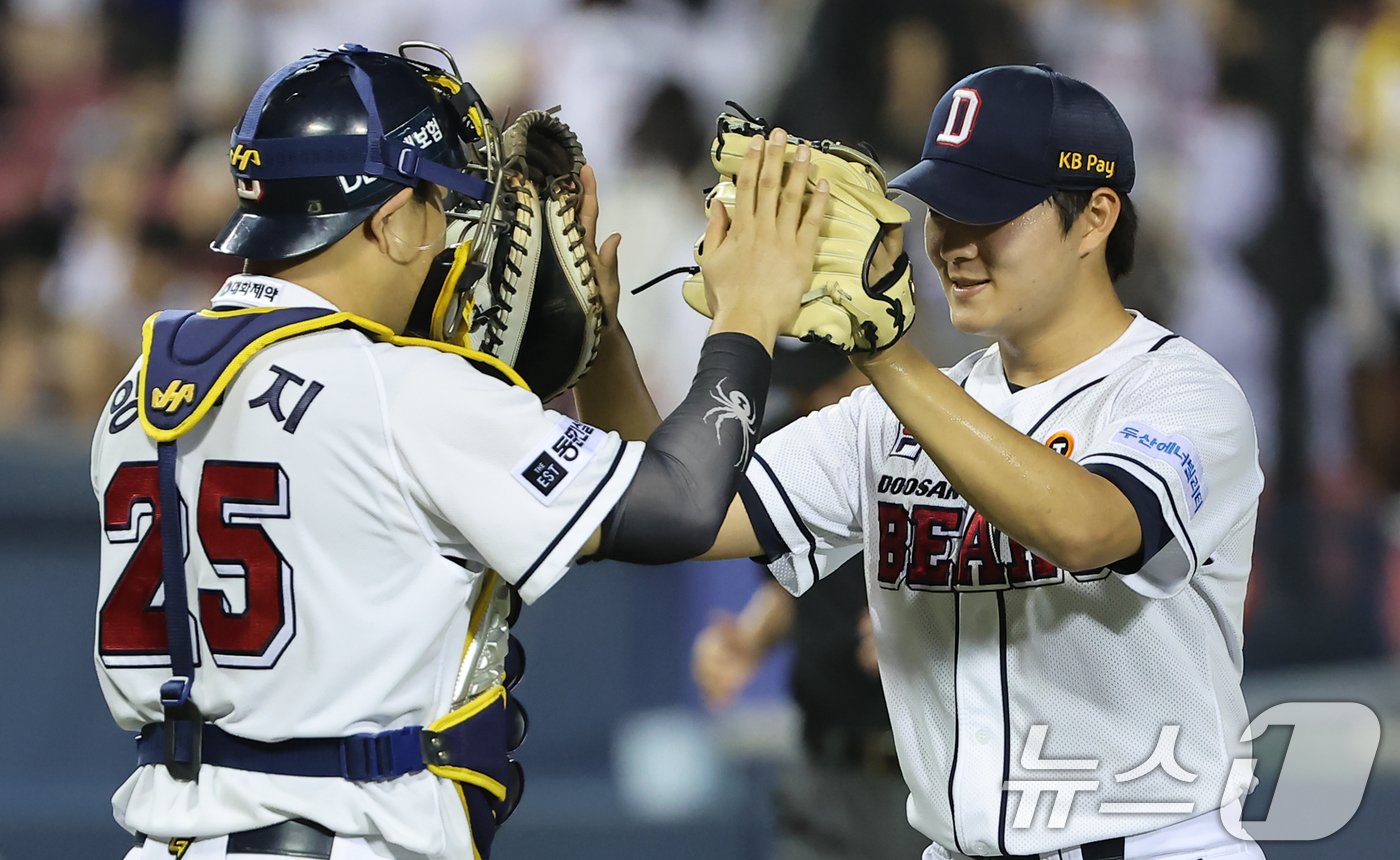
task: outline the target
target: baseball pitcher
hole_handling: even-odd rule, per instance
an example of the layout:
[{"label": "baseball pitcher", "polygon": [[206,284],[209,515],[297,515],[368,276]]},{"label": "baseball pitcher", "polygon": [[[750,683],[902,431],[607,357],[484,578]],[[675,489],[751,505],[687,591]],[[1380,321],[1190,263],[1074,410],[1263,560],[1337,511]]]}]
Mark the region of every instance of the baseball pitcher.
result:
[{"label": "baseball pitcher", "polygon": [[[798,596],[861,550],[880,669],[908,794],[907,817],[932,843],[924,858],[1034,857],[1070,860],[1260,857],[1258,845],[1235,838],[1222,822],[1251,786],[1240,683],[1243,609],[1262,479],[1251,411],[1235,380],[1204,351],[1120,303],[1113,282],[1131,268],[1136,218],[1128,195],[1135,179],[1131,135],[1111,103],[1091,86],[1044,67],[1003,66],[972,74],[944,94],[933,114],[921,162],[889,184],[928,205],[925,237],[956,327],[994,339],[992,345],[941,371],[900,338],[913,318],[906,260],[895,257],[901,218],[884,197],[883,174],[862,154],[824,140],[812,173],[841,177],[823,227],[811,286],[788,333],[843,346],[872,384],[759,443],[718,539],[705,557],[765,556],[777,581]],[[751,119],[723,116],[712,155],[723,180],[733,175]],[[696,252],[702,265],[732,206],[730,185],[722,180],[708,199],[712,229]],[[708,270],[685,286],[690,303],[707,312]],[[613,417],[585,410],[585,418],[606,428]]]}]

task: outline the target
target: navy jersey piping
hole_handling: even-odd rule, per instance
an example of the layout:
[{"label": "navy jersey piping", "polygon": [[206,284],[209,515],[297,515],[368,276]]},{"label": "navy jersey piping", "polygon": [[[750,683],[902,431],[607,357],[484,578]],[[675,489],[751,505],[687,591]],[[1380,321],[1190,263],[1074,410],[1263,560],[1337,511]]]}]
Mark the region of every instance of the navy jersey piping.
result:
[{"label": "navy jersey piping", "polygon": [[574,527],[578,521],[591,506],[601,492],[611,481],[626,451],[627,443],[623,441],[602,480],[598,483],[583,504],[578,508],[570,519],[521,577],[515,583],[515,588],[523,588],[526,583],[555,548]]},{"label": "navy jersey piping", "polygon": [[765,472],[776,489],[792,520],[808,545],[806,556],[811,570],[813,586],[820,579],[815,555],[816,549],[814,537],[801,518],[789,496],[771,468],[756,451],[752,457],[752,461],[758,463]]},{"label": "navy jersey piping", "polygon": [[960,730],[960,720],[958,716],[958,664],[960,644],[960,616],[961,594],[954,591],[954,636],[953,691],[954,734],[953,755],[948,778],[948,795],[952,828],[955,845],[959,853],[967,853],[963,850],[958,834],[958,825],[954,802],[954,783],[957,767]]},{"label": "navy jersey piping", "polygon": [[1068,394],[1055,404],[1027,431],[1025,435],[1033,437],[1037,430],[1057,411],[1068,402],[1081,393],[1103,381],[1106,376],[1094,380],[1083,385]]},{"label": "navy jersey piping", "polygon": [[789,553],[790,549],[782,537],[763,503],[759,492],[746,474],[740,481],[738,492],[763,553],[753,558],[760,563],[767,564],[780,557]]},{"label": "navy jersey piping", "polygon": [[1000,672],[1003,712],[1003,769],[1001,787],[1001,797],[998,830],[998,846],[1003,855],[1010,855],[1006,843],[1006,822],[1008,813],[1009,797],[1008,784],[1011,752],[1011,725],[1009,709],[1009,674],[1007,664],[1007,649],[1008,631],[1004,593],[999,590],[996,594],[998,609],[1000,659],[999,668]]},{"label": "navy jersey piping", "polygon": [[[1072,391],[1048,410],[1025,435],[1033,437],[1036,432],[1050,417],[1070,400],[1089,388],[1104,380],[1106,376],[1094,380]],[[1162,346],[1172,340],[1177,339],[1181,336],[1173,333],[1163,337],[1153,344],[1145,353],[1151,353],[1156,351]]]}]

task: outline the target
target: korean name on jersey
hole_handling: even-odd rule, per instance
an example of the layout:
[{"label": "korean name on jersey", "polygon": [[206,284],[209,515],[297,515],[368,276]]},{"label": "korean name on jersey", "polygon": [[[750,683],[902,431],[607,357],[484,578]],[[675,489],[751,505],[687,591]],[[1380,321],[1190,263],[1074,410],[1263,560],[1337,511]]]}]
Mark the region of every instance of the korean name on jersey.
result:
[{"label": "korean name on jersey", "polygon": [[[429,723],[448,710],[468,625],[468,609],[490,567],[531,603],[558,581],[632,478],[642,447],[544,409],[535,395],[480,372],[463,358],[425,347],[376,342],[354,328],[331,328],[273,343],[247,361],[207,419],[180,440],[178,474],[198,675],[195,693],[204,716],[235,736],[261,741],[335,737]],[[197,783],[175,781],[160,767],[139,768],[112,799],[119,823],[134,831],[201,837],[255,829],[293,817],[307,818],[344,835],[374,835],[431,857],[467,843],[466,821],[450,783],[424,772],[380,784],[292,777],[205,766]],[[138,363],[114,394],[94,437],[92,479],[104,520],[95,660],[102,689],[116,721],[128,731],[162,719],[158,688],[170,672],[159,584],[159,552],[151,553],[156,449],[135,418]],[[223,308],[336,308],[319,296],[290,282],[238,275],[215,300]]]}]

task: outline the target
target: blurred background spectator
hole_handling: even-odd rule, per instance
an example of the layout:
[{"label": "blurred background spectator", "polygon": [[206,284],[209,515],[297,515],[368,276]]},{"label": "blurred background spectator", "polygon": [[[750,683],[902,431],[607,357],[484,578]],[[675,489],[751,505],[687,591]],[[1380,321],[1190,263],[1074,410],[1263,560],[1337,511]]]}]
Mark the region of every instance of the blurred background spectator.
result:
[{"label": "blurred background spectator", "polygon": [[[504,3],[349,0],[0,0],[0,522],[0,647],[27,658],[6,660],[0,685],[27,703],[0,710],[0,736],[34,739],[0,766],[0,858],[32,857],[61,840],[82,856],[121,856],[104,800],[130,767],[129,743],[110,724],[94,688],[89,658],[96,532],[85,450],[111,389],[136,356],[141,319],[160,307],[201,305],[236,264],[206,248],[235,203],[227,168],[227,135],[259,81],[295,55],[348,40],[387,50],[406,38],[445,43],[500,117],[560,104],[600,174],[603,232],[622,232],[621,267],[626,287],[688,261],[703,226],[699,191],[710,182],[705,144],[725,98],[804,135],[870,141],[893,174],[917,159],[936,97],[964,74],[1001,62],[1045,62],[1096,85],[1118,104],[1135,135],[1142,228],[1137,272],[1122,286],[1129,303],[1202,344],[1238,377],[1255,408],[1267,479],[1246,628],[1247,684],[1297,698],[1353,697],[1376,704],[1400,701],[1391,661],[1400,649],[1400,230],[1400,0],[514,0]],[[790,760],[801,745],[781,668],[762,674],[723,715],[706,716],[689,677],[689,647],[715,605],[737,611],[754,591],[753,566],[741,563],[652,571],[609,565],[584,570],[521,621],[531,645],[531,791],[498,844],[499,856],[769,856],[773,762]],[[682,397],[706,323],[681,303],[678,279],[623,299],[622,313],[658,402],[667,409]],[[953,331],[917,225],[907,236],[921,287],[916,343],[946,364],[979,345]],[[1326,854],[1390,852],[1367,839],[1387,826],[1357,821]],[[1394,765],[1371,791],[1396,800],[1400,778]],[[1277,846],[1270,857],[1319,856],[1307,846]]]}]

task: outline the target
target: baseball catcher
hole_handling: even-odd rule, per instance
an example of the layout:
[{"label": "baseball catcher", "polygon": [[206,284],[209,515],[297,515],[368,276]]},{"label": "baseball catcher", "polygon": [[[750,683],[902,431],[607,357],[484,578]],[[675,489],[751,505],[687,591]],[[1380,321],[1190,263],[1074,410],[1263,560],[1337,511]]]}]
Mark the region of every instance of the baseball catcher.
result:
[{"label": "baseball catcher", "polygon": [[[144,323],[141,353],[113,393],[93,438],[92,479],[102,525],[94,661],[113,719],[137,738],[135,770],[112,798],[115,817],[136,838],[126,860],[279,856],[349,860],[488,860],[496,832],[521,797],[522,773],[511,757],[528,723],[513,689],[525,662],[510,629],[516,610],[546,594],[580,559],[669,564],[713,545],[747,464],[764,410],[773,345],[806,291],[828,198],[824,181],[807,201],[809,159],[785,167],[779,143],[746,152],[735,185],[735,230],[707,241],[705,290],[715,318],[684,402],[645,433],[586,424],[546,408],[542,401],[573,385],[591,403],[609,395],[606,374],[581,375],[621,330],[599,324],[618,288],[610,257],[594,248],[597,189],[573,134],[549,113],[528,113],[502,130],[444,50],[415,42],[390,55],[349,44],[308,54],[284,66],[258,89],[230,139],[229,170],[239,206],[212,247],[243,262],[203,308],[159,311]],[[436,51],[437,64],[405,57],[407,47]]]}]

